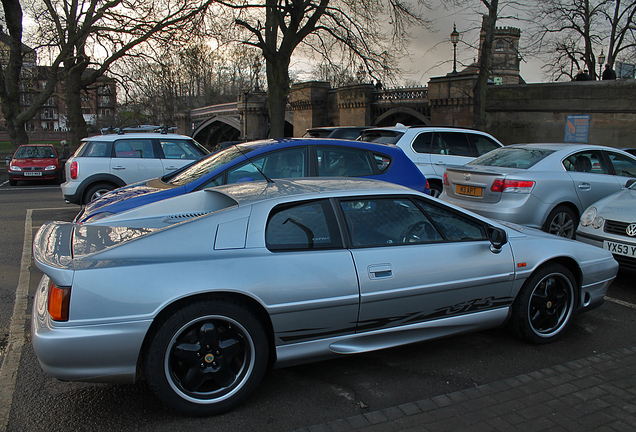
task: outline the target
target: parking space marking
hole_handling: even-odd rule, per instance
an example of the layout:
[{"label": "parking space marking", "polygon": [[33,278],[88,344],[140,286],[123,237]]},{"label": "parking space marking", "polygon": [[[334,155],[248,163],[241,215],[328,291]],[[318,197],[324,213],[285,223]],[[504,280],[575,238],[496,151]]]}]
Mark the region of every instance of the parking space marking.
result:
[{"label": "parking space marking", "polygon": [[32,209],[27,209],[24,231],[24,239],[19,278],[10,326],[6,355],[0,371],[0,431],[6,431],[8,424],[17,375],[23,346],[25,342],[25,329],[30,279],[31,248],[33,235],[32,224]]},{"label": "parking space marking", "polygon": [[605,296],[605,300],[624,306],[634,309],[636,309],[636,305],[631,303]]}]

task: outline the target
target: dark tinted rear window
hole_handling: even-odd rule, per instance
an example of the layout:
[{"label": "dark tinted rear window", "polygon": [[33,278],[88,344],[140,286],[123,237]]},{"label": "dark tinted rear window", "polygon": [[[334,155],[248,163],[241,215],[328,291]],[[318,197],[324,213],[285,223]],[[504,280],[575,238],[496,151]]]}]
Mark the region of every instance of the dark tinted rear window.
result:
[{"label": "dark tinted rear window", "polygon": [[503,147],[490,152],[468,163],[467,165],[472,165],[515,168],[528,169],[555,151],[551,150],[534,148],[510,147]]},{"label": "dark tinted rear window", "polygon": [[403,132],[392,131],[388,130],[368,130],[363,132],[359,138],[359,140],[363,141],[379,143],[386,144],[396,144],[399,140],[403,133]]}]

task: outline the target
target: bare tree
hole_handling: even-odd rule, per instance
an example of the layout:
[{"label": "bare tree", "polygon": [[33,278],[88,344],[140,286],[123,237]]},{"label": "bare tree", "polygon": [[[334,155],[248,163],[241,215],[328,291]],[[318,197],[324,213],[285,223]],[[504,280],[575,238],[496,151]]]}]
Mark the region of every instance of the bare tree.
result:
[{"label": "bare tree", "polygon": [[81,95],[86,88],[94,83],[108,71],[112,64],[126,55],[136,47],[152,38],[166,44],[181,35],[194,33],[201,27],[199,17],[206,11],[212,0],[92,0],[84,2],[73,0],[42,0],[42,4],[35,2],[31,12],[32,17],[38,25],[38,36],[43,40],[49,40],[58,51],[65,53],[62,62],[65,80],[65,91],[69,129],[72,131],[74,144],[89,133],[82,112]]},{"label": "bare tree", "polygon": [[[408,37],[407,27],[414,24],[428,26],[427,22],[413,6],[399,0],[268,0],[261,2],[254,0],[220,0],[222,4],[233,14],[235,22],[244,31],[244,35],[235,37],[244,43],[260,50],[265,60],[268,92],[268,105],[272,137],[284,136],[284,124],[285,108],[290,87],[289,69],[291,58],[297,48],[301,47],[326,59],[335,52],[353,53],[371,76],[387,65],[387,58],[394,58],[404,53]],[[390,35],[384,31],[387,14],[391,30]],[[419,0],[417,6],[428,6],[423,0]]]},{"label": "bare tree", "polygon": [[601,71],[597,69],[598,55],[603,51],[609,65],[612,67],[618,56],[626,56],[636,46],[633,36],[636,25],[634,19],[636,12],[636,1],[606,0],[539,0],[536,4],[537,27],[535,41],[541,50],[556,54],[546,63],[546,67],[551,73],[553,80],[565,77],[572,79],[579,69],[587,69],[593,78],[597,78]]}]

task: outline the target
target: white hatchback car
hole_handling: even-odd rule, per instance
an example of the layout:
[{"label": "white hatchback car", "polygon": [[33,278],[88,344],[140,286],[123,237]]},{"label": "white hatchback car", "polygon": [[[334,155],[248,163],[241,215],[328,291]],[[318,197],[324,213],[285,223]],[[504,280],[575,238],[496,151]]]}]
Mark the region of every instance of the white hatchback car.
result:
[{"label": "white hatchback car", "polygon": [[416,165],[429,181],[431,195],[435,197],[439,196],[443,189],[443,175],[447,165],[463,165],[484,154],[504,145],[487,133],[471,129],[443,126],[405,126],[399,123],[392,127],[373,128],[364,130],[358,139],[364,141],[398,145]]},{"label": "white hatchback car", "polygon": [[67,202],[81,205],[89,202],[105,193],[125,185],[166,175],[206,155],[210,152],[190,137],[169,133],[167,127],[144,126],[116,130],[102,135],[85,138],[76,152],[66,163],[65,168],[67,181],[61,185],[63,196]]}]

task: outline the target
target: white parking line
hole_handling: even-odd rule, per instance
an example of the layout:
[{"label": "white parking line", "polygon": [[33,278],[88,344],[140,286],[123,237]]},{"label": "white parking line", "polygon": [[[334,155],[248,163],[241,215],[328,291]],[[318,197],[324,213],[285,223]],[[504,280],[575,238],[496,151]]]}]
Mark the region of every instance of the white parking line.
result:
[{"label": "white parking line", "polygon": [[631,303],[605,296],[605,300],[624,306],[634,309],[636,309],[636,305]]},{"label": "white parking line", "polygon": [[22,254],[20,272],[13,312],[10,325],[6,356],[0,370],[0,431],[6,431],[8,424],[17,375],[23,346],[25,342],[25,335],[26,313],[30,280],[31,247],[33,234],[32,225],[32,209],[27,209],[25,224],[23,249]]}]

